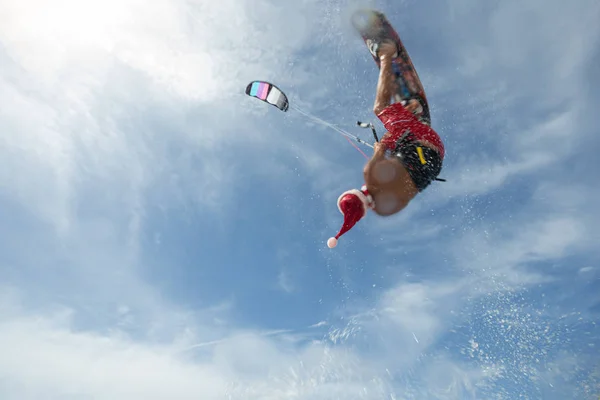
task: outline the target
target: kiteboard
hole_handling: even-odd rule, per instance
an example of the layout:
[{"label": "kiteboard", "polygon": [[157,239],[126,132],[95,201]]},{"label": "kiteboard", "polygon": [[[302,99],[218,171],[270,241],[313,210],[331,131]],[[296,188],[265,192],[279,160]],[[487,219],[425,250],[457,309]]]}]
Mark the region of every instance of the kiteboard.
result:
[{"label": "kiteboard", "polygon": [[[424,122],[430,125],[430,113],[426,95],[419,77],[411,59],[399,36],[388,20],[386,16],[381,12],[369,9],[361,9],[352,14],[352,23],[354,27],[360,34],[368,48],[372,42],[380,43],[386,40],[392,40],[397,44],[398,50],[397,56],[392,60],[393,70],[396,76],[397,88],[397,92],[395,96],[395,101],[400,102],[414,99],[418,100],[423,108],[423,113],[418,117]],[[372,54],[374,60],[380,69],[380,61],[378,57]]]}]

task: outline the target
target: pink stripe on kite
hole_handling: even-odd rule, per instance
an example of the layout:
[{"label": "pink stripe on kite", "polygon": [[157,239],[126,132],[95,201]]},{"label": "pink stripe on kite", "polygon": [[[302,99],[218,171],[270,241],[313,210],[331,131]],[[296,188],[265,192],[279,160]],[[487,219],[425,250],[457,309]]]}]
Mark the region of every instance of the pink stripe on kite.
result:
[{"label": "pink stripe on kite", "polygon": [[260,83],[259,89],[258,92],[258,96],[261,100],[265,100],[267,96],[269,85],[265,83]]}]

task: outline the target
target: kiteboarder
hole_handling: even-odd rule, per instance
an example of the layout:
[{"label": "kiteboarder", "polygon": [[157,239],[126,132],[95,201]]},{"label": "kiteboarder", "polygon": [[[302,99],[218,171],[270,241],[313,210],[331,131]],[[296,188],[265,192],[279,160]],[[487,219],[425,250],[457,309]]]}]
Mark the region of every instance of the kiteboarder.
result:
[{"label": "kiteboarder", "polygon": [[415,196],[429,186],[432,181],[436,180],[441,170],[445,151],[443,143],[439,136],[429,125],[429,119],[423,115],[423,107],[415,97],[392,103],[392,98],[397,92],[397,84],[393,69],[392,60],[397,57],[398,48],[394,41],[384,41],[380,43],[374,42],[368,43],[370,52],[380,60],[380,71],[373,111],[383,124],[387,131],[380,141],[375,143],[373,156],[366,164],[363,171],[365,185],[360,190],[354,189],[344,192],[338,199],[338,208],[344,216],[344,224],[335,237],[330,238],[327,243],[330,248],[335,247],[339,238],[356,224],[366,213],[369,208],[382,217],[396,214],[405,208]]},{"label": "kiteboarder", "polygon": [[[373,145],[374,152],[370,159],[363,153],[368,160],[363,170],[365,184],[360,189],[354,189],[344,192],[337,200],[338,209],[344,216],[343,225],[335,237],[329,238],[327,245],[331,248],[336,246],[339,238],[356,224],[370,209],[380,216],[390,216],[396,214],[405,208],[415,196],[429,186],[433,180],[443,180],[437,178],[441,170],[445,152],[443,143],[439,136],[430,126],[429,110],[421,84],[412,64],[397,36],[395,40],[391,40],[389,24],[386,32],[377,39],[363,35],[369,50],[378,63],[380,70],[373,110],[376,116],[380,119],[387,131],[383,137]],[[285,112],[291,108],[312,119],[335,130],[348,138],[352,138],[364,144],[365,142],[334,125],[312,115],[289,103],[287,96],[272,83],[263,81],[252,81],[246,88],[246,94],[270,104]],[[373,14],[379,22],[385,22],[384,16]]]}]

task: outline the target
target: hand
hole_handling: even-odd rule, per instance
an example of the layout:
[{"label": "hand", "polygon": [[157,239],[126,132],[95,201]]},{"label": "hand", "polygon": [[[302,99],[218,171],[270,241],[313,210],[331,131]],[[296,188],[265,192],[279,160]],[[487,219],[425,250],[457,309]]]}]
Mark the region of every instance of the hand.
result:
[{"label": "hand", "polygon": [[411,99],[405,107],[407,110],[416,115],[420,113],[424,110],[423,109],[419,101],[415,99]]},{"label": "hand", "polygon": [[376,142],[374,145],[374,153],[373,158],[376,159],[380,159],[384,157],[385,156],[386,146],[380,142]]}]

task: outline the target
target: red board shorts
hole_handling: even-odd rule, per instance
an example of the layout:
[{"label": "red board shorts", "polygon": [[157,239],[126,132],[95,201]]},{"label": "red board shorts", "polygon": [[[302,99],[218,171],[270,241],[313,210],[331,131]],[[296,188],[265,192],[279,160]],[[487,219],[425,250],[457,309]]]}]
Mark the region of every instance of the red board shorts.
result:
[{"label": "red board shorts", "polygon": [[[377,115],[389,133],[381,141],[393,155],[400,157],[419,191],[424,190],[441,172],[445,149],[442,141],[438,134],[428,125],[422,122],[400,103],[393,103]],[[421,142],[426,142],[435,148],[428,146],[423,146]]]}]

